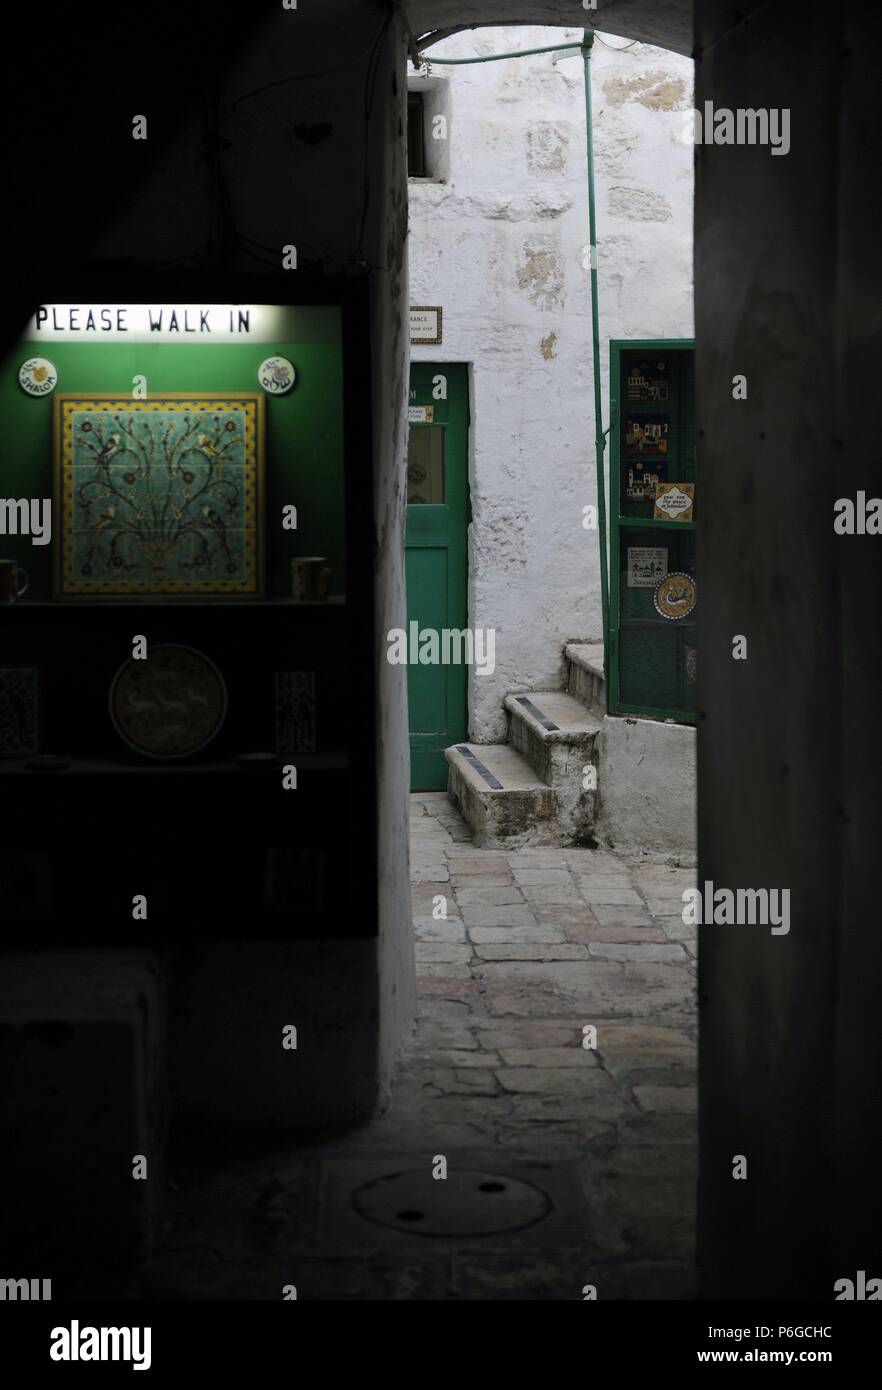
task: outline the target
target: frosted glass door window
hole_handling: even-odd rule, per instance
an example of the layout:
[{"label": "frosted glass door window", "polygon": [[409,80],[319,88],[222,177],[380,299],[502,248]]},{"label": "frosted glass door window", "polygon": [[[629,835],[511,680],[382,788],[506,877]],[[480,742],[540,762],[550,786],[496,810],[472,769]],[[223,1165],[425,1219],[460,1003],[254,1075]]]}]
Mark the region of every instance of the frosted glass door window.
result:
[{"label": "frosted glass door window", "polygon": [[444,504],[445,498],[444,425],[416,425],[410,427],[407,477],[408,481],[407,505],[422,504]]}]

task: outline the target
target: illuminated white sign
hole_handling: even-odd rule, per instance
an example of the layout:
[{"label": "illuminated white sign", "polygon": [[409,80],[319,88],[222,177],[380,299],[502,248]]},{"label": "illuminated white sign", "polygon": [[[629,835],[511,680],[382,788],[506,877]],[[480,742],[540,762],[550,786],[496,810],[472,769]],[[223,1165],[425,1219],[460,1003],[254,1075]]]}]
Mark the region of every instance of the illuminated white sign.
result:
[{"label": "illuminated white sign", "polygon": [[302,319],[295,307],[264,305],[144,304],[110,305],[104,304],[59,304],[39,306],[24,335],[26,342],[77,342],[100,341],[140,343],[155,342],[168,343],[179,342],[220,343],[243,342],[266,343],[297,341],[301,339]]}]

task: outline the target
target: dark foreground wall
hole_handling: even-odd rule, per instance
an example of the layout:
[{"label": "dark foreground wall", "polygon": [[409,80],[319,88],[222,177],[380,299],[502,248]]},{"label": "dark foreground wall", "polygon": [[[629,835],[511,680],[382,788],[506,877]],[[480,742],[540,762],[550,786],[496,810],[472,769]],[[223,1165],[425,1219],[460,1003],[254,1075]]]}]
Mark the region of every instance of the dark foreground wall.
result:
[{"label": "dark foreground wall", "polygon": [[[356,282],[361,353],[345,374],[357,377],[365,406],[356,425],[368,499],[358,515],[358,548],[368,562],[349,587],[373,599],[374,623],[339,641],[333,673],[350,711],[374,710],[377,721],[358,753],[362,766],[377,768],[351,835],[349,806],[340,805],[336,830],[350,884],[364,883],[364,917],[378,925],[373,939],[358,916],[335,924],[332,940],[256,940],[253,922],[241,922],[241,940],[188,942],[164,947],[160,961],[164,987],[149,1024],[167,1048],[173,1119],[196,1129],[338,1127],[365,1119],[381,1102],[413,1014],[414,984],[407,860],[408,743],[403,672],[385,663],[379,634],[403,621],[403,422],[406,400],[405,168],[402,139],[404,41],[394,9],[383,0],[322,0],[322,5],[287,9],[274,0],[222,13],[207,3],[157,5],[148,20],[122,21],[117,7],[95,0],[87,23],[62,11],[18,50],[4,82],[7,176],[17,207],[7,278],[36,304],[55,297],[73,275],[98,300],[102,274],[150,284],[149,296],[164,303],[172,276],[196,298],[278,302],[283,246],[296,246],[299,268],[285,272],[291,303],[297,303],[299,277],[309,278],[316,303],[327,279],[331,304],[340,281]],[[77,991],[70,958],[48,950],[22,965],[31,981],[34,1019],[64,1020],[65,998]],[[281,1028],[290,1023],[300,1031],[298,1053],[282,1051]],[[35,943],[6,931],[1,946],[15,955]],[[16,340],[24,322],[6,315],[4,344]],[[147,119],[147,140],[131,139],[135,116]],[[105,945],[107,977],[115,980],[117,952]],[[11,964],[4,999],[16,995]],[[16,1036],[29,1020],[9,1016]]]},{"label": "dark foreground wall", "polygon": [[[868,171],[878,160],[878,9],[858,1],[822,11],[786,3],[760,6],[738,23],[732,5],[699,3],[696,106],[790,108],[791,150],[776,158],[764,147],[701,146],[697,151],[696,230],[697,441],[704,498],[700,536],[699,878],[719,886],[791,888],[791,930],[775,937],[759,926],[705,925],[700,934],[701,1036],[700,1267],[708,1297],[832,1298],[835,1279],[880,1274],[879,1104],[874,1089],[880,1074],[879,990],[882,973],[877,827],[882,751],[876,729],[882,660],[882,536],[834,535],[834,500],[882,494],[876,413],[880,314],[878,262],[879,186]],[[747,400],[732,400],[733,375],[747,376]],[[748,639],[748,660],[732,660],[732,637]],[[747,1158],[747,1180],[733,1180],[733,1157]]]}]

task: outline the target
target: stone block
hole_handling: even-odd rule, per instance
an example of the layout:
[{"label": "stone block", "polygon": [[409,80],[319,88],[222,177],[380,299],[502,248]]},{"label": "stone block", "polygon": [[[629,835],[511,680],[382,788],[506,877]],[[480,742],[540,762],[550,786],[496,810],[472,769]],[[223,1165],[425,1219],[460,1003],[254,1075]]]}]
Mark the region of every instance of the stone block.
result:
[{"label": "stone block", "polygon": [[511,927],[469,927],[469,938],[477,945],[532,944],[564,944],[564,935],[562,930],[549,925],[534,925]]},{"label": "stone block", "polygon": [[589,945],[589,954],[593,958],[623,961],[652,961],[662,963],[686,962],[687,956],[680,943],[649,943],[645,942],[615,943],[592,941]]},{"label": "stone block", "polygon": [[479,944],[475,943],[475,954],[479,959],[487,961],[516,960],[577,960],[587,958],[588,953],[585,945],[578,943],[548,944],[542,943],[521,943]]}]

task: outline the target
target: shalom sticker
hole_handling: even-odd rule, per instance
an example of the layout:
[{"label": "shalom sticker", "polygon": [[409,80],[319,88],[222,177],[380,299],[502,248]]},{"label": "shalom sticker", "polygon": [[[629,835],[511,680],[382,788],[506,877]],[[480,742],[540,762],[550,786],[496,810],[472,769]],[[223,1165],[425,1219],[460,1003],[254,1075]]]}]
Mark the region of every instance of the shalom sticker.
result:
[{"label": "shalom sticker", "polygon": [[656,609],[662,617],[672,620],[679,620],[688,615],[694,607],[697,599],[696,584],[692,577],[684,573],[672,573],[665,576],[655,588],[654,601]]},{"label": "shalom sticker", "polygon": [[258,371],[259,383],[262,389],[269,394],[280,395],[287,393],[293,386],[296,380],[296,372],[292,363],[286,358],[279,356],[266,358],[261,364]]},{"label": "shalom sticker", "polygon": [[33,396],[44,396],[49,394],[55,389],[58,379],[57,370],[49,360],[41,357],[32,357],[25,361],[20,368],[18,377],[20,385],[25,392]]}]

